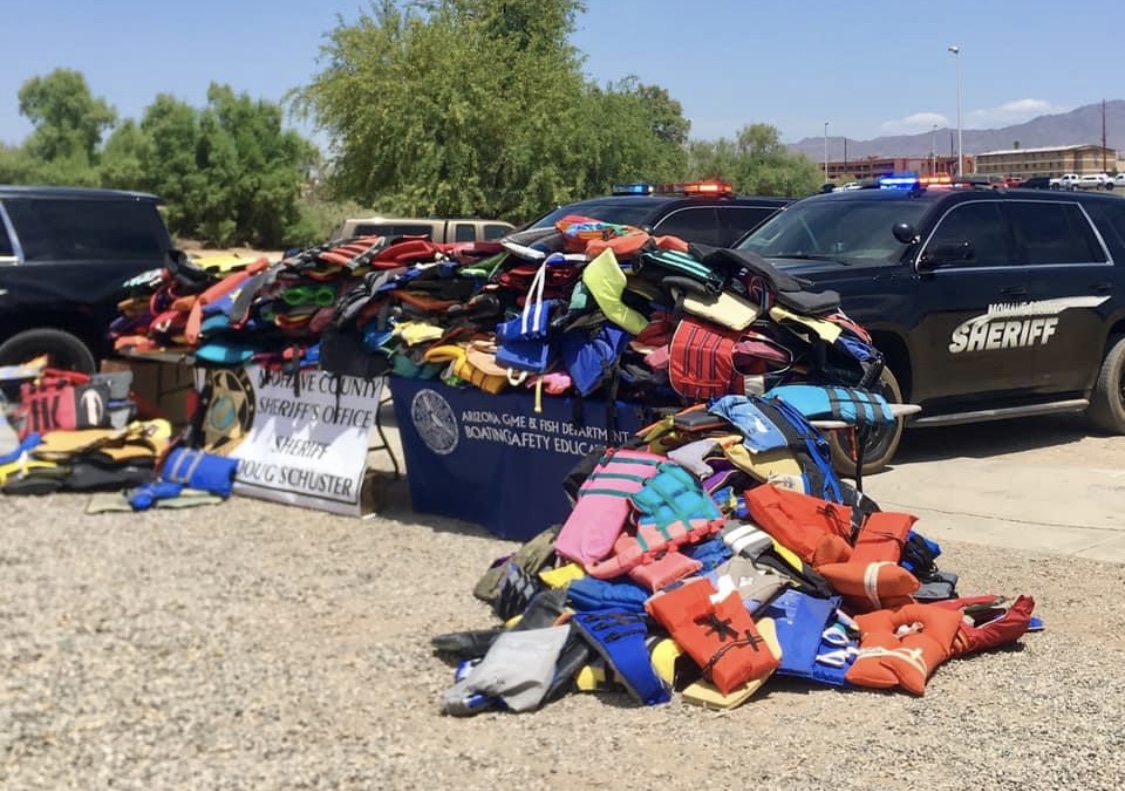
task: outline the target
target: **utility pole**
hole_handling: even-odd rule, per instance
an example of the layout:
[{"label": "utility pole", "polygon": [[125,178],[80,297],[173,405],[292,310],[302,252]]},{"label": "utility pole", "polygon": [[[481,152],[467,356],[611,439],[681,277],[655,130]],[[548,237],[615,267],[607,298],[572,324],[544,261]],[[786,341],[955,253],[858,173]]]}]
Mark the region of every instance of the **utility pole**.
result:
[{"label": "utility pole", "polygon": [[829,121],[824,121],[824,163],[825,183],[829,183],[829,170],[828,147],[828,133]]},{"label": "utility pole", "polygon": [[1103,173],[1107,172],[1107,146],[1106,123],[1106,103],[1103,97],[1102,106],[1102,141],[1101,141],[1103,157]]},{"label": "utility pole", "polygon": [[936,176],[936,131],[938,127],[937,124],[933,124],[931,134],[931,169],[930,176]]}]

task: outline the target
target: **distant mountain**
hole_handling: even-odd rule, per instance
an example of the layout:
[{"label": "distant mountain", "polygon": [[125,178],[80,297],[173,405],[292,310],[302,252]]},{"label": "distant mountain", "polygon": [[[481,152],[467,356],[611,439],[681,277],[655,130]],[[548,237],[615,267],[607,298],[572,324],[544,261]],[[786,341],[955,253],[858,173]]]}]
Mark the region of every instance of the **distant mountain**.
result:
[{"label": "distant mountain", "polygon": [[[989,151],[1011,149],[1017,140],[1021,148],[1043,147],[1082,144],[1100,144],[1102,135],[1102,103],[1081,106],[1067,113],[1040,116],[1024,123],[993,130],[962,129],[963,145],[965,154],[976,154]],[[910,135],[884,136],[869,140],[847,140],[846,155],[849,160],[874,156],[891,157],[928,156],[931,152],[931,131]],[[1125,156],[1125,100],[1112,100],[1105,103],[1106,145]],[[824,160],[824,138],[804,138],[788,147],[791,151],[804,153],[817,163]],[[956,154],[956,127],[938,129],[933,138],[938,155]],[[845,154],[843,137],[829,135],[829,158],[833,161],[843,161]]]}]

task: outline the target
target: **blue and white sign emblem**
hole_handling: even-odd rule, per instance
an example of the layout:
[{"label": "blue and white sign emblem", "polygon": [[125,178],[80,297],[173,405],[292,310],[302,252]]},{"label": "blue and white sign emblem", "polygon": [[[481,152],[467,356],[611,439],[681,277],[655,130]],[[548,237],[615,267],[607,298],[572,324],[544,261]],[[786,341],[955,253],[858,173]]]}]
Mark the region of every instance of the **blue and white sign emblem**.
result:
[{"label": "blue and white sign emblem", "polygon": [[413,424],[419,435],[430,450],[439,455],[448,455],[455,451],[459,443],[459,426],[454,412],[445,398],[435,390],[423,389],[416,393],[411,402],[411,417]]}]

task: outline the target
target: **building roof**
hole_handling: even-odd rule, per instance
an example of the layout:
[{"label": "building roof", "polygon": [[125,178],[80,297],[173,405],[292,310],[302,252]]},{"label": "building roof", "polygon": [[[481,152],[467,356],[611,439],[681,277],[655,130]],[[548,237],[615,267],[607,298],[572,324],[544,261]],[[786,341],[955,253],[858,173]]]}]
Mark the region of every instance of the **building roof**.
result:
[{"label": "building roof", "polygon": [[[1074,144],[1076,145],[1055,146],[1032,148],[1024,148],[990,151],[981,153],[976,156],[1010,155],[1015,154],[1038,153],[1066,151],[1072,151],[1082,149],[1091,148],[1100,150],[1101,146],[1094,144]],[[1111,151],[1114,149],[1105,149]]]}]

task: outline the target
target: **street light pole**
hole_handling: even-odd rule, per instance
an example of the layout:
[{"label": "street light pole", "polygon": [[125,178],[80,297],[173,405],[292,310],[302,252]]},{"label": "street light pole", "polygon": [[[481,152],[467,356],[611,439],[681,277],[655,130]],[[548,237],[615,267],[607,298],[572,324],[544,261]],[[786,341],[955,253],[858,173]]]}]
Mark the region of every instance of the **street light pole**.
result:
[{"label": "street light pole", "polygon": [[828,183],[829,179],[828,139],[828,131],[829,123],[827,120],[824,124],[824,163],[825,183]]},{"label": "street light pole", "polygon": [[957,114],[958,136],[958,170],[957,174],[959,178],[963,176],[963,155],[962,132],[961,109],[961,75],[960,52],[959,46],[952,45],[948,47],[948,51],[955,56],[956,66],[957,92]]}]

